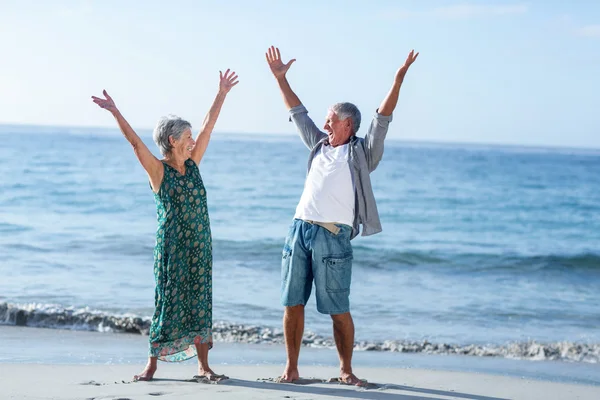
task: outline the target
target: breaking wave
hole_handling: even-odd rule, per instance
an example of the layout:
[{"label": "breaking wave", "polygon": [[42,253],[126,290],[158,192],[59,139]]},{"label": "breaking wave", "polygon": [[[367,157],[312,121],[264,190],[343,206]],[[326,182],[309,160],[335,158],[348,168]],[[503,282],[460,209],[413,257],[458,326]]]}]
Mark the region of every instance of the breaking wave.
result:
[{"label": "breaking wave", "polygon": [[[533,341],[508,343],[499,345],[489,344],[470,344],[462,345],[424,341],[395,340],[391,339],[383,341],[363,341],[355,343],[355,351],[372,351],[476,356],[483,357],[500,357],[533,360],[556,360],[576,362],[595,363],[600,362],[600,344],[565,342],[541,343]],[[141,334],[148,335],[151,318],[125,314],[110,314],[86,308],[78,309],[45,304],[18,304],[0,303],[0,324],[6,325],[105,332]],[[279,344],[284,343],[283,331],[264,326],[254,326],[235,324],[220,321],[213,324],[214,341],[260,344]],[[335,348],[334,340],[308,331],[303,338],[303,345],[316,348]]]}]

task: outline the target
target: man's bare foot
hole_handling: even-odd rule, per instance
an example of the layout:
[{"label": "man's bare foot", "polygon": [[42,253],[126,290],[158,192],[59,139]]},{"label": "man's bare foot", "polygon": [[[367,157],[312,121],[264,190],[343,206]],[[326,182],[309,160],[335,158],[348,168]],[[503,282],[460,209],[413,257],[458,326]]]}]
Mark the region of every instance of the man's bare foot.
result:
[{"label": "man's bare foot", "polygon": [[291,383],[299,379],[300,378],[299,373],[297,368],[293,368],[289,367],[286,366],[284,372],[277,380],[278,383]]},{"label": "man's bare foot", "polygon": [[230,378],[225,375],[220,375],[215,373],[209,368],[199,368],[198,371],[198,375],[194,376],[195,379],[204,378],[209,380],[210,381],[217,382]]},{"label": "man's bare foot", "polygon": [[145,368],[141,374],[137,375],[134,376],[133,380],[136,381],[149,381],[153,379],[153,376],[157,369],[156,365],[154,365],[148,364]]},{"label": "man's bare foot", "polygon": [[357,386],[361,387],[365,387],[369,384],[366,380],[362,380],[358,378],[352,373],[346,373],[342,372],[340,375],[339,382],[343,384]]}]

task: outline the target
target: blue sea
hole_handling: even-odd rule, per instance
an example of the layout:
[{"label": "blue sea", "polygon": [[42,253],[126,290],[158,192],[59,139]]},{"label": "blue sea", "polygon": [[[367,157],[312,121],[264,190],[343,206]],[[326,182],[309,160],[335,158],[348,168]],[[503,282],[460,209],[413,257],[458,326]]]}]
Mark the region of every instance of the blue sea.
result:
[{"label": "blue sea", "polygon": [[[387,140],[383,161],[371,176],[384,232],[353,240],[354,260],[351,305],[356,327],[356,339],[366,349],[480,355],[589,363],[600,362],[600,150],[422,143]],[[156,225],[156,209],[147,178],[127,142],[116,129],[15,126],[0,127],[0,324],[100,332],[122,332],[97,319],[137,318],[146,321],[153,311],[154,284],[152,255]],[[215,133],[200,168],[207,191],[213,241],[214,320],[226,329],[232,326],[281,329],[282,308],[279,302],[281,253],[285,236],[303,188],[308,151],[294,135],[248,135]],[[325,341],[332,336],[330,319],[316,312],[313,297],[307,308],[306,330]],[[138,132],[157,155],[149,130]]]}]

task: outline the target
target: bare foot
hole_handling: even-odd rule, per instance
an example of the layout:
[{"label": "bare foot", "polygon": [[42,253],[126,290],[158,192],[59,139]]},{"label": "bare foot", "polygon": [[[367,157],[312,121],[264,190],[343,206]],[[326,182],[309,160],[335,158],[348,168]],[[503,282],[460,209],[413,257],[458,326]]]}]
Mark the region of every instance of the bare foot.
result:
[{"label": "bare foot", "polygon": [[299,379],[300,378],[299,373],[297,368],[293,368],[286,366],[284,372],[277,380],[278,383],[291,383]]},{"label": "bare foot", "polygon": [[195,379],[201,378],[205,378],[209,380],[210,381],[217,382],[228,379],[230,378],[225,375],[220,375],[215,373],[209,368],[203,369],[205,368],[199,368],[198,371],[198,375],[194,376]]},{"label": "bare foot", "polygon": [[133,380],[136,381],[149,381],[153,379],[153,376],[157,369],[156,365],[154,365],[148,364],[145,368],[141,374],[137,375],[134,376]]},{"label": "bare foot", "polygon": [[369,384],[366,380],[362,380],[358,378],[352,373],[343,373],[343,371],[340,375],[339,382],[343,384],[357,386],[361,387],[365,387]]}]

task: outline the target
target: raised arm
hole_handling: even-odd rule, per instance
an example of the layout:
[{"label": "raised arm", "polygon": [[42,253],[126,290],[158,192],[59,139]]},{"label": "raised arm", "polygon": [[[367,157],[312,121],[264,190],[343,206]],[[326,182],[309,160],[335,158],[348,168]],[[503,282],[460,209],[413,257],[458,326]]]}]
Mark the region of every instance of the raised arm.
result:
[{"label": "raised arm", "polygon": [[105,98],[101,98],[92,96],[93,102],[110,112],[116,120],[121,132],[132,146],[135,154],[148,175],[153,189],[157,193],[164,174],[164,169],[161,162],[153,155],[141,139],[132,128],[115,105],[114,101],[104,89],[103,94]]},{"label": "raised arm", "polygon": [[394,110],[397,104],[400,90],[405,76],[409,68],[412,64],[418,57],[419,53],[414,54],[414,50],[411,50],[403,66],[398,69],[395,76],[393,84],[387,95],[381,104],[378,110],[378,113],[384,116],[390,116]]},{"label": "raised arm", "polygon": [[366,157],[370,172],[374,171],[377,167],[383,156],[385,136],[386,137],[389,125],[392,119],[392,114],[397,104],[400,90],[402,84],[405,76],[410,66],[417,58],[419,53],[415,53],[413,49],[409,54],[403,66],[399,68],[396,74],[391,88],[378,109],[365,136]]},{"label": "raised arm", "polygon": [[286,74],[290,67],[297,59],[291,59],[286,65],[282,62],[279,49],[271,46],[266,54],[266,58],[271,71],[276,79],[282,94],[286,108],[289,110],[300,105],[301,102],[297,96],[292,90],[286,77]]},{"label": "raised arm", "polygon": [[224,75],[220,70],[220,78],[219,89],[214,101],[203,122],[202,127],[196,139],[196,143],[192,151],[191,159],[198,165],[203,157],[208,145],[210,138],[226,96],[233,87],[240,82],[236,79],[239,77],[228,69],[227,70]]},{"label": "raised arm", "polygon": [[286,64],[282,63],[280,52],[278,48],[271,46],[266,53],[266,59],[271,70],[278,84],[286,107],[291,115],[291,119],[296,126],[305,145],[311,150],[322,138],[326,137],[325,133],[319,130],[312,120],[308,115],[308,112],[292,89],[286,77],[286,74],[292,63],[297,60],[292,59]]}]

